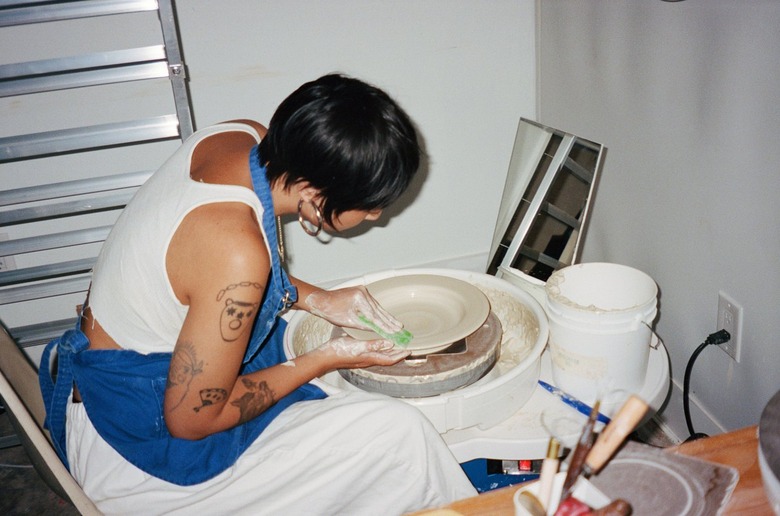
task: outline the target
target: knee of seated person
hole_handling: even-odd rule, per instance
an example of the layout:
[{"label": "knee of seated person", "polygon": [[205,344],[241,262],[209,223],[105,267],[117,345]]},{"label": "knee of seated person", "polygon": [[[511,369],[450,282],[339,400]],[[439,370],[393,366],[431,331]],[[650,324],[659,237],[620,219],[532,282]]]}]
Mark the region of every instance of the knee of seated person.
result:
[{"label": "knee of seated person", "polygon": [[375,419],[376,423],[388,425],[398,431],[402,428],[418,429],[422,427],[427,427],[431,424],[422,413],[415,407],[401,400],[384,397],[376,399],[376,407],[372,413],[371,419]]}]

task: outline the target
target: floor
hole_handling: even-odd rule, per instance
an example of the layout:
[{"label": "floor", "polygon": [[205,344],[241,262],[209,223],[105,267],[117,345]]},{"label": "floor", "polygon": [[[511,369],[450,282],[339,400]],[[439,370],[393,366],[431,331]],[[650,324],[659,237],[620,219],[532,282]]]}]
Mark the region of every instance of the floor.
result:
[{"label": "floor", "polygon": [[[0,515],[76,515],[79,513],[68,503],[60,498],[42,481],[33,468],[24,450],[20,445],[0,450]],[[659,447],[666,447],[677,443],[667,436],[651,421],[636,432],[631,438]],[[7,417],[4,413],[0,413],[0,437],[11,435],[13,431]]]},{"label": "floor", "polygon": [[[71,505],[56,495],[41,479],[31,464],[29,459],[22,446],[16,446],[0,450],[0,515],[79,515],[78,511]],[[0,437],[13,435],[13,430],[7,416],[3,412],[0,416]]]}]

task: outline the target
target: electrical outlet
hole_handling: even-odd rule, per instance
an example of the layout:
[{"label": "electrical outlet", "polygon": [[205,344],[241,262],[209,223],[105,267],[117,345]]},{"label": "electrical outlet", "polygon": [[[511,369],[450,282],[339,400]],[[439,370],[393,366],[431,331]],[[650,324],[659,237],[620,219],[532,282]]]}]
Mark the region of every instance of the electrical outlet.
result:
[{"label": "electrical outlet", "polygon": [[719,291],[718,311],[717,322],[717,330],[724,329],[730,334],[730,338],[728,342],[719,345],[730,357],[738,363],[740,362],[741,346],[741,339],[743,316],[743,308],[727,294],[723,291]]},{"label": "electrical outlet", "polygon": [[[0,256],[0,272],[4,272],[6,271],[15,269],[16,265],[13,256]],[[0,241],[7,240],[9,235],[5,233],[0,233]]]}]

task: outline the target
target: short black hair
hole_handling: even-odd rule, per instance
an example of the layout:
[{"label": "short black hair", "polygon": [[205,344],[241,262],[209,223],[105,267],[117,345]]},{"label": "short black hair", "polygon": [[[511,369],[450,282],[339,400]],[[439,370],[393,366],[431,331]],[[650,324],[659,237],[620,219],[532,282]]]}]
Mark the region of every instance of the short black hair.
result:
[{"label": "short black hair", "polygon": [[402,108],[382,90],[357,79],[332,73],[302,85],[280,104],[269,123],[268,132],[259,145],[259,156],[266,168],[267,178],[272,185],[281,180],[286,189],[304,180],[319,190],[324,199],[321,209],[325,221],[332,225],[333,217],[350,210],[372,210],[385,208],[400,197],[409,185],[420,164],[420,148],[414,126]]}]

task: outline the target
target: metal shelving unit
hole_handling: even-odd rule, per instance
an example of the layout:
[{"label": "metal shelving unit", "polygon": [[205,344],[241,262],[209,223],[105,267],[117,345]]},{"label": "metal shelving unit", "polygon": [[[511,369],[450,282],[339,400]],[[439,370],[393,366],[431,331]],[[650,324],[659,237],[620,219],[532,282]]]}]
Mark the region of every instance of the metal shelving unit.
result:
[{"label": "metal shelving unit", "polygon": [[[171,113],[117,122],[86,124],[75,127],[0,137],[0,232],[11,235],[10,239],[0,241],[0,306],[43,299],[52,300],[87,290],[96,253],[86,257],[71,258],[66,250],[91,245],[97,249],[110,230],[111,224],[99,223],[84,227],[83,218],[91,214],[120,211],[140,185],[151,175],[151,171],[133,171],[110,176],[70,177],[67,170],[57,173],[58,181],[17,188],[4,188],[9,182],[4,176],[3,164],[73,154],[128,147],[144,152],[144,145],[188,137],[194,131],[185,67],[180,49],[179,34],[172,0],[0,1],[0,29],[36,24],[44,28],[53,22],[101,17],[117,17],[137,13],[156,11],[161,33],[157,43],[134,48],[101,51],[0,65],[0,99],[133,82],[156,80],[165,84],[175,109]],[[73,317],[14,327],[7,321],[1,321],[17,343],[23,347],[39,344],[60,334],[75,322],[75,310],[72,306]],[[11,270],[7,263],[29,253],[48,253],[54,259]],[[37,223],[44,226],[46,232],[14,237],[14,228]],[[67,220],[80,217],[79,228],[73,229]],[[130,103],[143,101],[136,96],[125,100]],[[87,39],[89,34],[77,34],[78,38]]]}]

